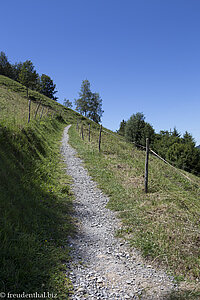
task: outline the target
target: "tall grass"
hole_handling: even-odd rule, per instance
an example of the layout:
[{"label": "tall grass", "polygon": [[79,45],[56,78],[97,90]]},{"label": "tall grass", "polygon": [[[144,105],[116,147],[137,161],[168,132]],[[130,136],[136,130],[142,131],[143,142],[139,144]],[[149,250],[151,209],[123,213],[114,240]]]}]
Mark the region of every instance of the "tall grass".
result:
[{"label": "tall grass", "polygon": [[0,268],[0,290],[6,292],[20,293],[25,292],[29,293],[46,291],[53,292],[59,295],[59,299],[66,299],[70,283],[65,275],[66,269],[65,263],[69,261],[69,253],[66,240],[68,235],[72,233],[73,227],[70,220],[71,202],[72,198],[69,186],[70,179],[64,173],[59,153],[59,148],[62,130],[65,125],[56,120],[48,120],[37,122],[25,127],[21,130],[15,131],[4,127],[0,127],[0,138],[1,142],[0,147],[0,204],[1,209],[0,228],[0,239],[1,243],[0,254],[1,259]]},{"label": "tall grass", "polygon": [[[26,88],[4,76],[0,76],[0,206],[0,292],[20,294],[21,293],[40,293],[47,292],[57,294],[57,299],[66,299],[72,284],[66,274],[70,258],[67,237],[75,231],[71,221],[72,197],[70,190],[70,178],[65,174],[60,153],[60,142],[63,130],[66,125],[62,118],[67,118],[67,124],[74,121],[76,113],[61,106],[48,98],[33,91],[29,91],[31,99],[31,121],[28,125],[28,101],[26,97]],[[35,121],[35,111],[39,101],[45,106],[42,119],[40,118],[42,106]],[[53,116],[46,114],[48,108],[57,113]]]}]

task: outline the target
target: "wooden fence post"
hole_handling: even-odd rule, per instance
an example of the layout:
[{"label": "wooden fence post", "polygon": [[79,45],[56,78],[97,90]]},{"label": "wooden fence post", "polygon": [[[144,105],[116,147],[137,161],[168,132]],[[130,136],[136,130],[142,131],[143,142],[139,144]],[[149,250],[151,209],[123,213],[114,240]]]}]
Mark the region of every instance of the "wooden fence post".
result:
[{"label": "wooden fence post", "polygon": [[84,140],[83,127],[83,123],[81,127],[81,133],[83,141]]},{"label": "wooden fence post", "polygon": [[90,143],[90,123],[89,125],[89,132],[88,139]]},{"label": "wooden fence post", "polygon": [[149,140],[147,137],[146,142],[146,152],[145,167],[145,193],[149,192],[148,191],[148,170],[149,154]]},{"label": "wooden fence post", "polygon": [[100,126],[99,139],[99,153],[101,149],[101,135],[102,129],[102,125]]},{"label": "wooden fence post", "polygon": [[28,120],[28,124],[30,122],[30,118],[31,106],[31,100],[29,100],[29,109]]}]

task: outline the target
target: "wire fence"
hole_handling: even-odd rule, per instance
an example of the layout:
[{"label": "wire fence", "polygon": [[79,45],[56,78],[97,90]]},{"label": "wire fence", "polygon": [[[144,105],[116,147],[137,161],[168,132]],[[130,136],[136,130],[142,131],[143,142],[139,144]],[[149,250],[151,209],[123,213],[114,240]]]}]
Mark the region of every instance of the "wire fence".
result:
[{"label": "wire fence", "polygon": [[[100,125],[99,130],[99,142],[98,140],[99,153],[101,150],[102,136],[102,132],[115,138],[125,143],[132,144],[133,144],[137,147],[143,149],[141,150],[146,151],[145,162],[145,184],[144,182],[145,188],[145,192],[149,191],[148,190],[148,160],[149,152],[151,153],[157,158],[169,166],[180,175],[183,177],[192,184],[193,184],[197,187],[200,188],[200,184],[195,181],[188,176],[179,169],[163,158],[157,153],[152,149],[149,146],[148,140],[146,140],[146,147],[137,143],[128,141],[122,136],[104,129],[103,127],[102,129],[102,125]],[[88,140],[90,143],[91,139],[91,125],[89,122],[88,129]],[[84,139],[84,127],[82,123],[81,126],[80,136]],[[79,123],[77,120],[77,124],[76,128],[78,132],[79,130]],[[200,173],[196,175],[200,176]]]},{"label": "wire fence", "polygon": [[[171,164],[166,160],[160,156],[160,155],[150,148],[149,149],[154,156],[155,156],[168,165],[184,177],[191,182],[195,183],[196,184],[194,181],[185,174],[182,172],[177,168]],[[123,138],[125,142],[131,143],[138,147],[139,147],[144,150],[146,150],[146,147],[142,145],[140,145],[134,142],[130,142],[126,141],[124,137],[121,138]],[[119,137],[114,134],[112,134],[105,130],[102,130],[106,133],[116,137],[117,138]],[[198,173],[197,174],[199,177],[200,175],[199,173]],[[192,171],[191,169],[190,171]]]},{"label": "wire fence", "polygon": [[[20,127],[30,123],[34,120],[39,121],[39,120],[43,120],[47,117],[53,118],[57,116],[62,116],[63,118],[64,112],[60,109],[56,109],[47,104],[45,105],[43,101],[41,100],[34,100],[29,97],[28,91],[25,99],[23,101],[19,101],[18,105],[15,105],[15,100],[14,98],[12,99],[12,95],[9,95],[11,98],[12,105],[1,105],[0,112],[0,119],[1,123],[4,123]],[[27,100],[27,106],[26,103],[26,98]]]}]

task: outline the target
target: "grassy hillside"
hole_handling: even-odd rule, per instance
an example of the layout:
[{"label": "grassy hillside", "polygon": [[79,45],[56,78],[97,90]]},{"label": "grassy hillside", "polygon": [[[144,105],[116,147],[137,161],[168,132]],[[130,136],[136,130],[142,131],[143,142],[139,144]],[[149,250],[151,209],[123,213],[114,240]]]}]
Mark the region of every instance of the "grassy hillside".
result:
[{"label": "grassy hillside", "polygon": [[91,132],[91,142],[88,141],[88,125],[86,121],[84,124],[84,141],[80,136],[80,132],[77,132],[76,126],[71,127],[70,132],[70,142],[84,160],[87,167],[90,173],[100,186],[110,198],[108,207],[118,212],[119,217],[122,219],[122,226],[118,233],[118,235],[128,240],[131,246],[139,248],[142,252],[144,256],[154,264],[161,265],[174,275],[178,281],[187,280],[183,285],[186,290],[180,297],[180,299],[189,299],[193,296],[196,300],[200,295],[199,281],[200,276],[200,178],[185,172],[192,182],[188,180],[165,163],[154,156],[150,154],[149,169],[149,193],[145,195],[144,188],[144,176],[145,152],[134,147],[133,144],[126,143],[121,137],[108,131],[102,133],[101,153],[98,152],[98,148],[99,126],[92,125]]},{"label": "grassy hillside", "polygon": [[[31,106],[31,122],[27,124],[28,114],[28,101],[26,97],[26,89],[18,83],[0,75],[0,205],[1,216],[0,221],[0,255],[1,259],[0,268],[0,292],[22,293],[49,292],[60,295],[57,299],[65,299],[70,287],[70,282],[66,276],[66,263],[69,259],[69,253],[66,241],[67,236],[72,233],[74,229],[70,219],[72,197],[69,186],[70,178],[64,173],[60,152],[60,142],[64,127],[75,120],[76,113],[35,92],[29,92],[32,101]],[[50,108],[49,114],[45,113],[41,116],[42,106],[35,120],[34,116],[37,105],[41,100],[44,106]]]},{"label": "grassy hillside", "polygon": [[[28,108],[27,89],[19,83],[10,79],[7,77],[0,75],[0,120],[1,124],[5,122],[7,126],[10,125],[20,128],[27,123],[28,117]],[[68,108],[66,108],[62,105],[35,91],[29,89],[28,94],[31,101],[31,120],[34,120],[35,112],[38,104],[41,104],[38,111],[37,116],[39,120],[43,109],[43,116],[47,114],[51,116],[54,112],[59,115],[61,114],[67,122],[72,123],[74,122],[75,118],[80,117],[80,115],[74,111]]]},{"label": "grassy hillside", "polygon": [[[150,154],[149,171],[149,194],[144,194],[144,165],[145,153],[137,149],[131,144],[126,143],[122,138],[108,130],[102,132],[101,154],[98,150],[99,125],[88,120],[77,113],[34,91],[29,91],[29,96],[31,100],[31,122],[27,124],[28,114],[28,101],[26,97],[26,88],[4,76],[0,76],[0,205],[1,211],[0,240],[1,246],[0,255],[1,259],[0,270],[0,291],[9,292],[41,292],[48,291],[59,295],[58,299],[65,299],[70,289],[70,282],[66,276],[66,264],[69,260],[69,254],[66,237],[75,231],[70,218],[72,202],[72,197],[69,186],[70,179],[64,172],[59,150],[62,133],[66,124],[73,124],[70,130],[70,141],[72,145],[85,160],[85,164],[91,174],[110,198],[109,207],[117,212],[122,221],[122,225],[118,235],[128,240],[131,246],[139,248],[147,259],[153,264],[161,265],[174,274],[178,281],[186,280],[182,286],[185,291],[179,295],[174,295],[172,299],[198,299],[200,292],[199,284],[200,276],[200,178],[185,172],[192,182]],[[88,141],[88,123],[91,123],[91,142]],[[84,140],[82,140],[80,132],[81,123],[84,127]],[[39,102],[41,104],[35,120],[35,113]],[[80,121],[78,133],[76,129],[77,117]],[[42,105],[44,106],[42,119]]]}]

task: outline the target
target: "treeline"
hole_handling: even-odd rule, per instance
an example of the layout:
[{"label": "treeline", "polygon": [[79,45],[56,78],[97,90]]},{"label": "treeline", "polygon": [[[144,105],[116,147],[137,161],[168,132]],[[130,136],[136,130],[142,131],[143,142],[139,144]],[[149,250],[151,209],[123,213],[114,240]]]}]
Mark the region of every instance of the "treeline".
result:
[{"label": "treeline", "polygon": [[195,145],[195,141],[191,134],[186,131],[182,137],[175,127],[172,131],[160,131],[160,133],[156,133],[151,124],[150,124],[145,121],[145,117],[143,113],[137,113],[132,115],[128,121],[122,120],[119,130],[117,132],[121,135],[125,137],[127,141],[135,143],[135,145],[139,147],[139,145],[145,146],[146,138],[149,138],[150,143],[150,147],[162,157],[170,162],[175,166],[182,169],[200,176],[200,151]]},{"label": "treeline", "polygon": [[8,77],[12,79],[33,90],[37,91],[50,98],[56,101],[58,99],[55,95],[57,91],[56,90],[56,86],[50,76],[43,74],[41,76],[37,73],[33,64],[30,60],[26,60],[25,62],[21,62],[13,64],[10,63],[5,53],[4,52],[0,52],[0,75],[3,75]]}]

